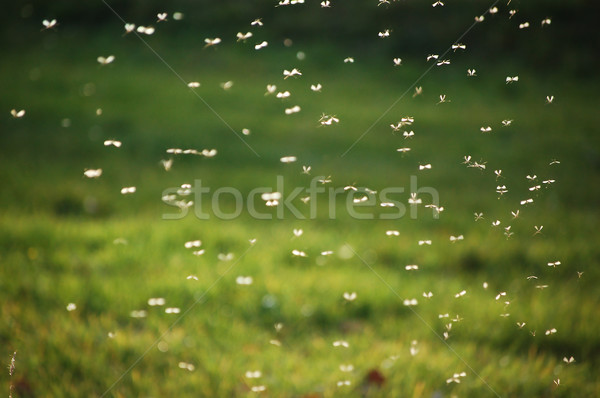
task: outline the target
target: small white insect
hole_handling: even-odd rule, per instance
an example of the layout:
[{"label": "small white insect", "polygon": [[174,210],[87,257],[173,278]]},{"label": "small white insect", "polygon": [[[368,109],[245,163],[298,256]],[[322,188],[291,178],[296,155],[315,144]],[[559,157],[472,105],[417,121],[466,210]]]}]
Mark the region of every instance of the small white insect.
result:
[{"label": "small white insect", "polygon": [[451,47],[454,51],[455,53],[458,49],[465,50],[467,46],[461,43],[456,43],[458,44],[453,44]]},{"label": "small white insect", "polygon": [[476,73],[476,69],[468,69],[467,72],[467,76],[472,77],[477,76]]},{"label": "small white insect", "polygon": [[492,14],[492,15],[497,13],[498,12],[498,8],[497,7],[493,7],[489,9],[489,13]]},{"label": "small white insect", "polygon": [[418,300],[415,298],[411,299],[407,299],[403,300],[403,305],[406,306],[414,306],[418,305]]},{"label": "small white insect", "polygon": [[516,323],[519,328],[521,329],[527,324],[524,322],[518,322]]},{"label": "small white insect", "polygon": [[491,126],[483,126],[485,127],[480,127],[480,131],[483,133],[488,133],[492,131],[492,130]]},{"label": "small white insect", "polygon": [[328,0],[324,0],[326,1],[322,1],[320,4],[322,8],[330,8],[331,6],[331,2]]},{"label": "small white insect", "polygon": [[531,198],[527,198],[529,199],[521,200],[520,203],[522,205],[526,205],[532,203],[533,203],[533,199]]},{"label": "small white insect", "polygon": [[347,301],[354,301],[357,297],[357,293],[355,292],[348,293],[350,292],[346,292],[344,293],[343,294],[343,298]]},{"label": "small white insect", "polygon": [[132,187],[123,187],[120,192],[124,195],[129,194],[135,193],[136,191],[136,187],[134,186],[130,186]]},{"label": "small white insect", "polygon": [[311,85],[310,87],[313,92],[321,92],[322,86],[320,83],[315,84],[317,85]]},{"label": "small white insect", "polygon": [[451,102],[451,101],[446,99],[447,96],[445,94],[441,94],[440,96],[439,94],[440,102],[439,100],[438,104],[449,102]]},{"label": "small white insect", "polygon": [[432,60],[430,59],[436,60],[440,57],[439,56],[438,54],[429,54],[426,59],[427,61]]},{"label": "small white insect", "polygon": [[495,220],[497,221],[492,222],[492,226],[499,226],[501,224],[500,220]]},{"label": "small white insect", "polygon": [[460,291],[459,293],[455,294],[455,298],[459,298],[464,296],[465,294],[466,296],[467,291],[465,290]]},{"label": "small white insect", "polygon": [[331,125],[334,123],[339,123],[339,119],[334,115],[327,115],[323,114],[320,119],[319,121],[321,125]]},{"label": "small white insect", "polygon": [[446,59],[439,61],[436,63],[436,66],[450,65],[450,60]]},{"label": "small white insect", "polygon": [[464,236],[463,235],[460,235],[456,236],[450,236],[450,238],[449,238],[452,243],[454,243],[461,240],[464,240]]},{"label": "small white insect", "polygon": [[561,265],[561,262],[560,261],[557,261],[553,262],[549,262],[546,264],[550,267],[551,267],[555,268],[557,265]]},{"label": "small white insect", "polygon": [[10,113],[15,118],[21,118],[25,115],[26,111],[23,109],[22,109],[18,111],[16,109],[12,109]]},{"label": "small white insect", "polygon": [[419,165],[419,170],[428,170],[432,169],[432,168],[431,164],[426,164],[424,165]]},{"label": "small white insect", "polygon": [[195,366],[192,364],[184,362],[180,362],[179,361],[178,366],[180,369],[184,369],[190,371],[190,372],[195,370]]},{"label": "small white insect", "polygon": [[233,260],[234,256],[234,254],[232,253],[219,253],[217,257],[219,261],[221,261],[225,262]]},{"label": "small white insect", "polygon": [[482,16],[477,16],[475,17],[475,21],[479,23],[484,21],[485,18],[484,15],[480,15]]},{"label": "small white insect", "polygon": [[179,314],[181,312],[180,308],[176,307],[168,307],[170,308],[165,308],[165,313],[170,314]]},{"label": "small white insect", "polygon": [[500,292],[495,298],[495,300],[499,300],[501,297],[505,297],[506,296],[506,292]]},{"label": "small white insect", "polygon": [[221,88],[227,91],[228,90],[233,86],[234,82],[232,81],[228,81],[226,82],[220,83]]},{"label": "small white insect", "polygon": [[400,58],[394,58],[393,60],[394,66],[401,66],[402,62],[402,59]]},{"label": "small white insect", "polygon": [[412,264],[414,265],[407,265],[405,266],[405,270],[409,271],[414,270],[418,270],[420,266]]},{"label": "small white insect", "polygon": [[444,3],[438,0],[439,1],[434,2],[432,5],[432,7],[440,6],[444,6]]},{"label": "small white insect", "polygon": [[354,370],[354,366],[351,364],[341,364],[339,367],[340,371],[344,372],[346,373],[351,372]]},{"label": "small white insect", "polygon": [[553,95],[551,96],[546,96],[546,103],[548,104],[552,104],[554,100],[554,96]]},{"label": "small white insect", "polygon": [[165,305],[166,301],[164,298],[160,297],[158,298],[149,298],[147,302],[149,306],[161,306]]},{"label": "small white insect", "polygon": [[554,334],[558,331],[557,330],[556,328],[552,328],[550,329],[545,331],[545,335],[549,335]]},{"label": "small white insect", "polygon": [[433,297],[433,293],[430,291],[428,292],[423,292],[423,297],[428,298],[429,298]]},{"label": "small white insect", "polygon": [[157,16],[157,23],[165,21],[167,21],[167,16],[169,15],[165,12],[161,13],[158,13]]},{"label": "small white insect", "polygon": [[542,232],[542,230],[544,226],[542,225],[540,226],[534,226],[535,231],[534,234],[534,235],[541,234]]},{"label": "small white insect", "polygon": [[289,108],[286,108],[285,110],[285,114],[288,115],[289,115],[300,112],[301,111],[301,107],[297,105],[294,106]]},{"label": "small white insect", "polygon": [[206,43],[205,46],[205,48],[217,45],[221,43],[221,38],[217,37],[215,38],[205,38],[204,42]]},{"label": "small white insect", "polygon": [[258,18],[256,19],[251,22],[251,26],[263,26],[262,18]]},{"label": "small white insect", "polygon": [[135,318],[144,318],[147,316],[147,312],[144,310],[134,310],[130,312],[130,317]]},{"label": "small white insect", "polygon": [[215,149],[203,149],[200,154],[206,157],[210,158],[214,157],[217,153],[217,150]]},{"label": "small white insect", "polygon": [[517,82],[519,81],[519,76],[515,76],[511,77],[512,76],[507,76],[505,80],[506,82],[506,84]]},{"label": "small white insect", "polygon": [[307,254],[303,251],[295,249],[293,250],[292,251],[292,255],[298,257],[307,257]]},{"label": "small white insect", "polygon": [[71,312],[72,311],[76,310],[76,308],[77,308],[75,303],[68,303],[66,307],[67,311]]},{"label": "small white insect", "polygon": [[267,88],[267,93],[266,91],[265,95],[273,94],[277,90],[277,86],[275,85],[269,84],[265,87]]},{"label": "small white insect", "polygon": [[289,91],[282,91],[284,92],[279,92],[276,94],[276,98],[285,99],[285,98],[289,98],[291,94]]},{"label": "small white insect", "polygon": [[519,25],[519,29],[522,29],[529,28],[530,25],[529,22],[525,22],[520,24]]},{"label": "small white insect", "polygon": [[266,386],[262,385],[258,385],[260,386],[255,386],[251,387],[251,391],[254,392],[262,392],[266,391]]},{"label": "small white insect", "polygon": [[385,29],[385,30],[378,33],[378,36],[381,38],[386,38],[390,36],[390,29]]},{"label": "small white insect", "polygon": [[411,149],[412,148],[404,147],[403,148],[399,148],[398,147],[397,152],[405,153],[410,151]]},{"label": "small white insect", "polygon": [[354,58],[350,57],[348,57],[344,59],[344,63],[354,63]]},{"label": "small white insect", "polygon": [[345,386],[349,386],[351,385],[351,381],[349,380],[339,380],[341,381],[337,381],[337,386],[340,387]]},{"label": "small white insect", "polygon": [[85,169],[84,172],[84,176],[88,178],[99,178],[102,174],[102,169]]},{"label": "small white insect", "polygon": [[113,146],[117,148],[120,148],[122,144],[120,141],[109,139],[110,140],[105,140],[103,144],[105,145],[103,146]]},{"label": "small white insect", "polygon": [[506,119],[504,120],[502,120],[502,125],[505,127],[507,127],[511,125],[513,121],[514,120]]},{"label": "small white insect", "polygon": [[349,343],[347,341],[341,340],[337,340],[339,341],[335,341],[332,343],[333,347],[342,347],[347,348],[349,347]]},{"label": "small white insect", "polygon": [[245,377],[249,379],[259,378],[262,377],[262,372],[259,370],[255,370],[253,371],[246,371],[245,373]]},{"label": "small white insect", "polygon": [[323,256],[328,256],[334,253],[332,252],[334,251],[322,251],[320,254]]},{"label": "small white insect", "polygon": [[297,160],[296,156],[287,156],[280,158],[280,162],[285,163],[292,163],[296,161]]},{"label": "small white insect", "polygon": [[564,357],[563,356],[563,361],[568,364],[570,364],[576,362],[573,356],[568,357],[570,358]]},{"label": "small white insect", "polygon": [[285,70],[283,71],[284,79],[295,76],[301,76],[302,74],[298,69],[294,68],[291,71],[287,70]]},{"label": "small white insect", "polygon": [[507,187],[504,185],[500,186],[497,186],[496,188],[496,192],[502,195],[508,192]]},{"label": "small white insect", "polygon": [[446,381],[447,384],[454,383],[459,383],[461,382],[461,378],[466,377],[466,372],[463,372],[459,373],[454,373],[452,377],[448,378]]},{"label": "small white insect", "polygon": [[115,56],[114,55],[110,55],[106,57],[102,56],[97,57],[97,61],[102,65],[107,65],[111,63],[115,60]]},{"label": "small white insect", "polygon": [[151,35],[155,32],[155,28],[150,26],[148,27],[142,26],[138,26],[136,30],[138,33],[142,33],[147,35]]},{"label": "small white insect", "polygon": [[245,41],[253,36],[252,32],[245,32],[247,33],[238,32],[236,35],[237,41]]},{"label": "small white insect", "polygon": [[423,91],[422,86],[419,86],[415,87],[415,92],[412,97],[414,98],[415,97],[421,94],[422,94]]},{"label": "small white insect", "polygon": [[236,278],[236,284],[243,286],[248,286],[252,284],[253,282],[253,278],[250,276],[239,276],[237,277]]},{"label": "small white insect", "polygon": [[550,25],[551,24],[551,20],[550,18],[546,18],[542,20],[541,23],[542,26],[546,25]]},{"label": "small white insect", "polygon": [[194,280],[198,281],[199,280],[197,276],[195,275],[189,275],[185,278],[188,280]]},{"label": "small white insect", "polygon": [[409,198],[408,201],[409,204],[421,204],[422,202],[423,201],[419,198],[417,198],[417,193],[411,193]]},{"label": "small white insect", "polygon": [[184,243],[184,247],[188,249],[193,248],[201,247],[202,243],[200,240],[194,240],[192,241],[188,241]]},{"label": "small white insect", "polygon": [[48,20],[44,19],[42,22],[42,23],[44,27],[43,31],[44,30],[50,29],[56,26],[57,26],[57,21],[56,19]]},{"label": "small white insect", "polygon": [[134,31],[135,29],[135,24],[129,23],[124,24],[125,34],[128,34]]},{"label": "small white insect", "polygon": [[260,43],[258,43],[254,45],[255,50],[260,50],[268,46],[268,42],[267,41],[263,41]]},{"label": "small white insect", "polygon": [[407,138],[411,138],[415,135],[414,131],[405,131],[403,132],[403,136],[406,140]]},{"label": "small white insect", "polygon": [[432,245],[432,240],[419,240],[418,243],[419,246],[427,245],[430,246]]}]

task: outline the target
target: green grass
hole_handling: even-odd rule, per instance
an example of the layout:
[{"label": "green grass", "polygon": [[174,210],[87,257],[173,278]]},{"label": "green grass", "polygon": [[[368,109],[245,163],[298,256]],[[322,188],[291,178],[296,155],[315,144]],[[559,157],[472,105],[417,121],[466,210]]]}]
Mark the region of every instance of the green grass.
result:
[{"label": "green grass", "polygon": [[[199,94],[238,134],[245,127],[253,132],[246,140],[258,157],[138,40],[105,32],[87,41],[56,32],[52,46],[41,42],[21,51],[11,50],[0,65],[0,109],[26,108],[24,119],[1,118],[0,298],[3,322],[0,328],[3,359],[18,351],[15,377],[19,396],[76,396],[230,396],[246,396],[253,385],[266,384],[268,396],[358,396],[367,388],[367,396],[429,397],[434,396],[505,397],[599,395],[598,277],[598,186],[597,82],[532,70],[512,59],[498,64],[476,62],[479,76],[469,80],[464,72],[478,60],[460,55],[446,71],[435,68],[422,79],[423,95],[412,99],[412,89],[345,156],[341,156],[428,67],[423,59],[406,59],[404,67],[393,69],[390,59],[368,59],[321,46],[288,49],[274,44],[260,54],[228,45],[202,51],[198,43],[174,43],[160,37],[147,39],[185,81],[200,80]],[[408,189],[393,199],[407,203],[411,175],[418,175],[418,185],[436,188],[445,209],[438,220],[421,207],[416,218],[356,220],[347,215],[342,196],[335,203],[337,218],[328,218],[325,196],[318,201],[319,217],[311,220],[282,219],[254,220],[245,211],[237,220],[198,220],[192,213],[180,220],[163,220],[160,215],[174,211],[160,201],[163,190],[200,179],[210,187],[233,186],[245,194],[257,186],[275,187],[277,175],[285,177],[286,190],[309,184],[311,176],[301,175],[301,164],[312,165],[312,175],[331,176],[333,188],[353,184],[379,190],[392,185]],[[168,147],[219,149],[215,159],[177,156],[169,173],[159,164]],[[388,127],[406,115],[415,116],[415,137],[408,141]],[[528,173],[557,182],[536,195],[528,192]],[[287,102],[263,96],[267,82],[293,93]],[[180,307],[185,316],[165,314],[163,308],[146,305],[149,297],[165,297],[168,307]],[[382,387],[362,385],[366,374],[376,368],[387,378]],[[201,238],[206,254],[196,257],[183,247],[185,241]],[[318,128],[322,111],[340,117],[339,126]],[[485,172],[462,165],[464,155],[488,162]],[[463,318],[453,324],[448,341],[440,338],[450,320],[437,317],[445,313]],[[304,77],[283,81],[281,71],[299,67]],[[84,168],[104,168],[99,180],[82,178]],[[115,64],[98,67],[95,57],[115,53]],[[124,141],[122,149],[106,148],[101,143],[110,137]],[[255,282],[246,288],[235,284],[238,275],[251,275]],[[468,374],[460,384],[446,384],[446,379],[463,370]],[[258,368],[264,376],[257,381],[244,379],[244,372]],[[285,117],[283,108],[301,104],[301,113]],[[348,304],[341,296],[345,291],[357,291],[358,299]],[[137,185],[138,193],[122,197],[120,187]],[[510,191],[500,199],[494,190],[497,184],[506,184]],[[339,371],[340,363],[353,363],[356,369],[348,375]],[[503,78],[519,73],[520,83],[506,86]],[[280,156],[298,155],[298,163],[283,165]],[[413,311],[403,305],[403,298],[420,299]],[[131,310],[148,310],[148,318],[132,319]],[[177,368],[180,361],[195,364],[194,373]],[[322,82],[323,93],[310,93],[309,84]],[[224,93],[218,83],[234,80],[233,89]],[[332,341],[348,340],[350,348],[333,348]],[[95,94],[83,96],[83,86],[93,82]],[[534,205],[521,208],[519,200],[534,196]],[[306,250],[308,258],[293,258],[292,249]],[[218,261],[218,253],[235,254],[231,262]],[[465,240],[451,245],[448,236],[464,234]],[[490,124],[494,129],[490,135],[480,134],[479,127]],[[418,172],[419,163],[432,163],[432,171]],[[409,354],[412,339],[418,341],[418,355]],[[337,388],[336,381],[350,379],[353,386]],[[404,145],[413,149],[403,157],[395,149]],[[385,237],[387,229],[399,229],[400,237]],[[355,65],[341,62],[348,54],[357,57]],[[452,102],[438,105],[438,96],[445,93]],[[503,169],[504,180],[495,181],[494,169]],[[304,236],[293,238],[292,228],[304,228]],[[508,240],[502,233],[507,224],[515,236]],[[419,264],[418,272],[404,271],[406,264]],[[431,247],[416,244],[421,238],[434,240]],[[545,105],[545,95],[556,95],[555,104]],[[336,252],[325,260],[318,254],[325,249]],[[554,270],[545,264],[556,259],[563,263]],[[502,119],[514,119],[512,127],[500,127]],[[294,57],[299,49],[308,55],[303,62]],[[544,225],[543,234],[533,236],[534,226]],[[473,212],[484,212],[484,220],[475,222]],[[567,365],[561,359],[573,355],[577,362]],[[308,215],[307,206],[296,200],[296,206]],[[69,302],[78,304],[74,312],[65,311]],[[429,301],[420,295],[425,291],[435,292]],[[504,290],[508,295],[498,302],[494,296]],[[276,215],[276,210],[260,206],[260,211]],[[64,118],[72,120],[69,128],[60,127]],[[544,331],[556,327],[557,333],[546,337]],[[490,225],[497,218],[503,222],[497,229]],[[515,221],[509,213],[521,209]],[[0,379],[8,387],[6,371]],[[454,298],[464,288],[467,296]],[[556,157],[561,165],[548,165]]]}]

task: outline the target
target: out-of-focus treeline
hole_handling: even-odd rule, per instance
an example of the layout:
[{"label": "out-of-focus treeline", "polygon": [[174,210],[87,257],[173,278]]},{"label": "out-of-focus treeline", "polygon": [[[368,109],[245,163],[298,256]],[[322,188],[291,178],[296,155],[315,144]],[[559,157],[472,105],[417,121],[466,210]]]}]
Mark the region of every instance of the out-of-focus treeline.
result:
[{"label": "out-of-focus treeline", "polygon": [[[124,21],[144,25],[157,25],[156,13],[167,12],[170,20],[175,11],[184,13],[184,19],[179,24],[165,24],[160,27],[169,33],[168,38],[187,42],[216,36],[234,38],[238,31],[254,30],[257,38],[281,39],[289,37],[296,42],[329,44],[368,54],[376,46],[377,53],[393,56],[422,56],[423,52],[442,53],[475,22],[475,17],[485,13],[485,21],[474,27],[462,40],[478,58],[498,63],[500,55],[510,53],[512,59],[522,57],[524,62],[543,71],[557,71],[585,76],[594,74],[600,57],[600,35],[595,27],[596,20],[600,14],[600,2],[589,0],[500,0],[496,2],[477,0],[445,0],[443,6],[432,7],[432,0],[403,0],[380,4],[375,0],[332,0],[330,8],[322,8],[319,0],[305,0],[305,4],[276,7],[278,1],[226,0],[175,0],[171,1],[149,0],[35,0],[31,1],[13,1],[3,6],[0,29],[3,48],[18,49],[25,45],[32,34],[38,33],[43,19],[57,19],[62,30],[81,35],[102,34],[108,28],[122,27]],[[377,40],[377,32],[392,28],[393,40]],[[249,25],[254,18],[262,18],[265,25],[259,29]],[[486,12],[493,4],[499,9],[494,15]],[[542,26],[542,19],[551,18],[551,24]],[[519,29],[519,25],[526,22],[531,25],[525,29]],[[510,18],[509,10],[517,10],[516,14]]]}]

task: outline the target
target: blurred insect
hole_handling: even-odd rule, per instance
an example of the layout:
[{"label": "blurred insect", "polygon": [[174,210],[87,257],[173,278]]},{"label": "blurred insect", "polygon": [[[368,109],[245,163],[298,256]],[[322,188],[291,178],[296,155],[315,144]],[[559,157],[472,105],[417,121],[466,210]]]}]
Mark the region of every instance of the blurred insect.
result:
[{"label": "blurred insect", "polygon": [[102,169],[87,169],[85,170],[84,171],[84,176],[88,178],[99,178],[102,174]]},{"label": "blurred insect", "polygon": [[509,10],[509,19],[511,19],[517,12],[518,11],[514,9],[510,9],[512,10]]},{"label": "blurred insect", "polygon": [[527,198],[529,199],[521,200],[520,203],[522,205],[526,205],[532,203],[533,203],[533,199],[531,198]]},{"label": "blurred insect", "polygon": [[354,58],[350,57],[348,57],[344,59],[344,63],[354,63]]},{"label": "blurred insect", "polygon": [[451,47],[454,51],[455,53],[458,49],[465,50],[467,46],[461,43],[456,43],[458,44],[453,44]]},{"label": "blurred insect", "polygon": [[492,222],[492,226],[494,226],[495,227],[500,225],[501,224],[500,220],[497,220]]},{"label": "blurred insect", "polygon": [[434,294],[430,291],[428,292],[423,292],[423,297],[427,298],[431,298],[433,295]]},{"label": "blurred insect", "polygon": [[135,24],[130,23],[126,23],[124,26],[125,32],[124,34],[128,34],[134,31],[135,29]]},{"label": "blurred insect", "polygon": [[525,22],[520,24],[519,25],[519,29],[524,29],[529,28],[530,25],[529,22]]},{"label": "blurred insect", "polygon": [[303,165],[302,167],[303,169],[302,174],[306,174],[308,175],[310,174],[311,166],[307,166]]},{"label": "blurred insect", "polygon": [[553,334],[554,334],[558,331],[557,330],[556,328],[552,328],[548,330],[546,330],[545,335],[547,336]]},{"label": "blurred insect", "polygon": [[501,185],[503,186],[497,186],[495,191],[501,195],[502,195],[508,192],[508,191],[505,185]]},{"label": "blurred insect", "polygon": [[512,76],[514,77],[508,76],[507,76],[505,80],[506,80],[506,84],[515,83],[513,82],[518,82],[519,78],[518,76]]},{"label": "blurred insect", "polygon": [[451,102],[450,100],[446,100],[446,96],[447,95],[443,94],[439,96],[440,100],[437,104],[445,103],[447,102]]},{"label": "blurred insect", "polygon": [[491,126],[484,126],[486,127],[481,127],[480,130],[482,133],[491,132],[492,130]]},{"label": "blurred insect", "polygon": [[415,87],[415,91],[413,95],[413,98],[421,94],[422,94],[423,91],[422,86],[417,86],[419,87]]},{"label": "blurred insect", "polygon": [[170,308],[165,308],[165,313],[170,314],[179,314],[181,312],[180,308],[174,307],[168,307]]},{"label": "blurred insect", "polygon": [[167,15],[169,15],[165,12],[161,13],[158,13],[157,16],[157,23],[165,21],[167,21]]},{"label": "blurred insect", "polygon": [[53,28],[56,26],[57,26],[57,21],[56,19],[48,20],[44,19],[42,22],[42,23],[44,27],[42,30],[45,30]]},{"label": "blurred insect", "polygon": [[472,77],[477,76],[476,74],[476,70],[474,69],[468,69],[467,72],[467,76]]},{"label": "blurred insect", "polygon": [[431,164],[427,164],[423,165],[419,165],[419,170],[430,170],[432,168]]},{"label": "blurred insect", "polygon": [[319,83],[315,85],[311,85],[310,87],[313,92],[320,92],[322,88],[322,85]]},{"label": "blurred insect", "polygon": [[417,197],[417,193],[411,193],[409,198],[408,201],[409,204],[421,204],[422,202],[422,200],[418,198]]},{"label": "blurred insect", "polygon": [[386,29],[383,31],[378,33],[378,36],[381,38],[386,38],[390,36],[390,29]]},{"label": "blurred insect", "polygon": [[132,187],[123,187],[120,192],[125,195],[127,194],[131,194],[136,192],[136,187],[134,186],[130,186]]},{"label": "blurred insect", "polygon": [[277,87],[278,86],[274,85],[268,84],[266,88],[267,88],[267,93],[266,91],[265,95],[273,94],[276,91]]},{"label": "blurred insect", "polygon": [[106,65],[111,63],[115,60],[115,56],[114,55],[110,55],[106,57],[102,56],[97,57],[97,61],[102,65]]},{"label": "blurred insect", "polygon": [[255,50],[259,50],[268,46],[268,42],[266,41],[262,41],[262,42],[257,44],[254,46]]},{"label": "blurred insect", "polygon": [[206,43],[204,47],[205,48],[213,46],[215,46],[221,43],[221,39],[217,37],[215,38],[207,38],[203,41]]},{"label": "blurred insect", "polygon": [[414,306],[418,305],[418,300],[414,298],[412,299],[407,299],[403,300],[403,305],[406,306]]},{"label": "blurred insect", "polygon": [[191,82],[190,82],[186,85],[190,88],[196,88],[200,87],[201,84],[199,82],[195,81]]},{"label": "blurred insect", "polygon": [[463,290],[459,292],[460,293],[455,294],[455,298],[459,298],[465,296],[467,292],[466,290]]},{"label": "blurred insect", "polygon": [[322,8],[330,8],[331,6],[331,2],[328,0],[324,0],[326,1],[322,1],[320,4]]},{"label": "blurred insect", "polygon": [[446,59],[445,60],[439,61],[436,63],[437,66],[450,65],[450,60]]},{"label": "blurred insect", "polygon": [[354,370],[354,366],[351,364],[341,364],[339,367],[340,371],[345,372],[351,372]]},{"label": "blurred insect", "polygon": [[477,16],[475,17],[475,21],[478,23],[483,22],[485,18],[484,15],[480,15],[482,16]]},{"label": "blurred insect", "polygon": [[343,298],[347,301],[353,301],[357,298],[357,294],[356,292],[348,293],[350,292],[347,292],[343,293]]},{"label": "blurred insect", "polygon": [[151,35],[155,32],[155,28],[153,27],[138,26],[136,30],[138,33],[142,33],[147,35]]},{"label": "blurred insect", "polygon": [[342,347],[347,348],[349,347],[349,343],[348,342],[343,340],[338,340],[340,341],[335,341],[331,344],[335,347]]},{"label": "blurred insect", "polygon": [[461,240],[464,240],[464,236],[463,235],[460,235],[456,236],[450,236],[450,238],[449,238],[452,243],[454,243]]},{"label": "blurred insect", "polygon": [[399,236],[400,234],[400,232],[396,230],[389,230],[384,233],[388,236]]},{"label": "blurred insect", "polygon": [[297,69],[295,68],[290,71],[289,70],[285,70],[283,71],[284,79],[295,76],[300,76],[303,74]]},{"label": "blurred insect", "polygon": [[263,26],[263,23],[261,18],[258,18],[251,22],[251,25],[254,26]]},{"label": "blurred insect", "polygon": [[286,108],[285,110],[285,114],[288,115],[289,115],[300,112],[301,111],[301,107],[297,105],[294,106],[290,108]]},{"label": "blurred insect", "polygon": [[519,217],[520,211],[521,210],[516,210],[516,213],[515,211],[511,211],[511,213],[513,217],[513,219],[515,219]]},{"label": "blurred insect", "polygon": [[489,13],[492,14],[492,15],[497,13],[498,12],[498,8],[497,7],[493,7],[489,9]]},{"label": "blurred insect", "polygon": [[295,249],[293,250],[292,251],[292,255],[298,257],[307,257],[307,255],[304,251],[300,251],[300,250]]},{"label": "blurred insect", "polygon": [[505,127],[507,127],[511,125],[513,121],[514,120],[504,119],[506,120],[502,120],[502,125]]},{"label": "blurred insect", "polygon": [[546,18],[542,20],[541,23],[542,26],[546,25],[550,25],[551,24],[551,20],[550,18]]},{"label": "blurred insect", "polygon": [[439,55],[435,54],[432,54],[428,55],[426,59],[427,61],[432,60],[430,59],[437,60],[439,57]]},{"label": "blurred insect", "polygon": [[255,386],[251,387],[251,391],[254,392],[262,392],[266,391],[266,386],[262,385],[258,385],[260,386]]},{"label": "blurred insect", "polygon": [[15,118],[21,118],[25,115],[26,111],[23,109],[22,109],[18,111],[16,109],[12,109],[10,113]]},{"label": "blurred insect", "polygon": [[409,271],[412,270],[418,270],[419,268],[419,266],[417,265],[406,265],[405,268],[405,270]]},{"label": "blurred insect", "polygon": [[394,66],[401,66],[402,60],[401,58],[394,58],[393,60]]},{"label": "blurred insect", "polygon": [[412,148],[404,147],[403,148],[399,148],[398,147],[397,152],[406,153],[410,151],[411,149]]},{"label": "blurred insect", "polygon": [[498,170],[494,170],[494,172],[496,176],[496,180],[500,179],[501,177],[502,179],[502,170],[500,169],[496,169]]},{"label": "blurred insect", "polygon": [[419,246],[427,245],[430,246],[432,245],[432,241],[430,240],[419,240],[418,243]]},{"label": "blurred insect", "polygon": [[245,377],[250,379],[263,377],[262,376],[262,372],[260,370],[257,370],[253,371],[246,371],[245,373]]},{"label": "blurred insect", "polygon": [[553,103],[554,99],[554,98],[553,94],[552,96],[546,96],[546,103],[549,104]]},{"label": "blurred insect", "polygon": [[525,322],[518,322],[516,323],[518,327],[522,329],[526,324]]},{"label": "blurred insect", "polygon": [[280,98],[282,99],[289,98],[291,94],[289,91],[285,91],[283,92],[279,92],[276,94],[276,98]]},{"label": "blurred insect", "polygon": [[252,32],[248,32],[244,34],[245,33],[239,32],[236,35],[238,43],[240,41],[245,41],[253,36]]},{"label": "blurred insect", "polygon": [[544,226],[542,224],[541,226],[537,227],[539,226],[534,226],[535,231],[533,235],[541,234],[542,232],[542,230]]},{"label": "blurred insect", "polygon": [[557,265],[561,265],[561,262],[560,261],[557,261],[553,262],[549,262],[546,264],[550,267],[551,267],[555,268]]},{"label": "blurred insect", "polygon": [[444,3],[438,0],[439,1],[434,2],[432,5],[432,7],[440,6],[444,6]]},{"label": "blurred insect", "polygon": [[240,285],[244,285],[247,286],[252,284],[253,282],[253,278],[250,276],[238,276],[236,279],[236,284]]},{"label": "blurred insect", "polygon": [[297,160],[296,156],[287,156],[280,158],[280,160],[283,163],[292,163],[296,161]]},{"label": "blurred insect", "polygon": [[404,139],[412,138],[415,134],[414,131],[404,131],[403,134]]}]

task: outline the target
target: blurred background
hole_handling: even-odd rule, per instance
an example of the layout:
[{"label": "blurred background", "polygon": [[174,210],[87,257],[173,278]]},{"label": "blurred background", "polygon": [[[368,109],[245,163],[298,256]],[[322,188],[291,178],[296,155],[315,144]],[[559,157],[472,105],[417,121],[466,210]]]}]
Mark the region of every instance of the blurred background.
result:
[{"label": "blurred background", "polygon": [[[600,149],[597,112],[599,37],[594,28],[600,5],[589,1],[446,1],[443,6],[421,1],[369,2],[332,1],[330,9],[308,0],[305,4],[276,7],[276,2],[228,1],[114,1],[74,2],[16,1],[4,4],[0,32],[3,54],[0,66],[0,246],[1,357],[7,360],[17,350],[15,374],[1,373],[0,380],[18,396],[245,396],[264,384],[267,396],[323,397],[342,396],[597,396],[600,390],[597,376],[600,339],[598,332]],[[256,187],[275,187],[278,175],[284,177],[286,191],[309,186],[312,177],[331,177],[330,187],[407,188],[392,199],[408,205],[411,176],[417,176],[418,186],[435,188],[444,210],[438,220],[430,209],[418,207],[417,217],[392,220],[378,218],[391,210],[377,206],[374,220],[356,220],[348,214],[344,195],[332,202],[337,216],[332,219],[329,198],[322,196],[315,219],[277,218],[276,208],[259,207],[274,219],[255,220],[245,211],[235,220],[198,220],[191,211],[179,221],[161,219],[175,209],[162,201],[165,191],[199,180],[206,188],[233,187],[246,194]],[[168,148],[218,149],[214,158],[166,153]],[[158,296],[187,314],[180,320],[147,302]],[[153,35],[125,34],[124,22],[156,27]],[[292,94],[284,101],[266,93],[268,83]],[[183,243],[201,239],[205,254],[194,256]],[[397,132],[389,127],[408,115],[416,121]],[[439,67],[426,58],[433,53],[452,62]],[[456,371],[469,373],[460,384],[446,382]],[[322,114],[337,116],[339,124],[321,126]],[[84,169],[103,169],[99,179],[84,178]],[[302,77],[283,79],[282,70],[300,69]],[[232,197],[222,197],[221,209],[234,211]],[[253,276],[252,286],[237,285],[237,276]],[[309,207],[298,198],[292,203],[308,217]],[[348,340],[349,349],[332,349],[332,341]],[[235,33],[251,31],[254,37],[237,42]],[[114,62],[100,66],[97,57],[114,55]],[[413,311],[402,302],[413,297],[420,301]],[[122,141],[120,149],[103,145],[107,139]],[[205,38],[222,38],[221,44],[206,47]],[[466,158],[485,165],[485,169],[467,167]],[[301,112],[286,116],[285,109],[299,104]],[[284,165],[279,158],[294,155],[299,161]],[[122,195],[120,189],[136,185],[136,194]],[[57,26],[44,30],[44,20],[57,19]],[[263,372],[257,380],[246,376],[249,369]],[[358,292],[354,302],[342,298],[347,292]],[[405,271],[407,264],[419,264],[419,272]],[[11,109],[26,111],[23,117],[11,117]],[[292,250],[304,250],[307,258],[292,256]],[[157,22],[159,12],[168,12],[167,21]],[[265,39],[270,44],[262,50],[253,47]],[[451,50],[454,43],[466,44],[466,50]],[[448,237],[460,235],[465,239],[452,244]],[[192,91],[186,85],[194,80],[201,85]],[[414,131],[414,138],[404,139],[404,131]],[[310,175],[302,174],[302,165],[311,167]],[[343,373],[340,363],[355,366]],[[174,161],[167,171],[160,161]],[[309,88],[321,82],[321,93]],[[265,25],[250,25],[258,17]],[[389,38],[377,36],[389,28]]]}]

